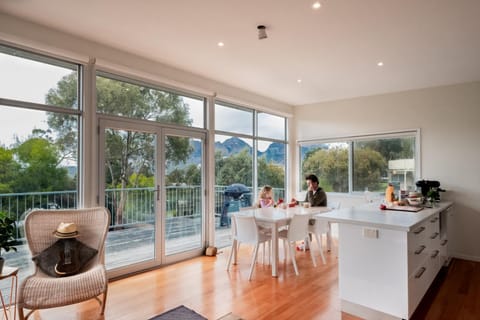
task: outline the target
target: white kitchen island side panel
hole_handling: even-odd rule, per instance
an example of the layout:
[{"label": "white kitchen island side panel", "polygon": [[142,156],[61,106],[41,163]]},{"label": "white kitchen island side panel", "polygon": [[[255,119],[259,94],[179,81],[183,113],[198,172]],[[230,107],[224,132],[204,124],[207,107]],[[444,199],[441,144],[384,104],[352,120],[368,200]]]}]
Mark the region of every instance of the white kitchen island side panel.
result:
[{"label": "white kitchen island side panel", "polygon": [[403,231],[385,229],[345,223],[339,223],[339,287],[340,299],[400,318],[408,319],[408,280],[407,233]]}]

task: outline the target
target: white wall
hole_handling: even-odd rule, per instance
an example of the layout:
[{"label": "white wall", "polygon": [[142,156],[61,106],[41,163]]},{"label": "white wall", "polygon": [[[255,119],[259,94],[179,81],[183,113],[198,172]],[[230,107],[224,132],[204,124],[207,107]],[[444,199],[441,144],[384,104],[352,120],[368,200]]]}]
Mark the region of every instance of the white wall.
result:
[{"label": "white wall", "polygon": [[296,106],[294,118],[295,136],[297,140],[346,136],[421,128],[421,166],[422,178],[430,180],[440,180],[441,186],[448,191],[442,194],[442,199],[455,201],[455,221],[451,227],[453,231],[453,239],[449,243],[455,256],[467,259],[480,261],[480,118],[480,82],[471,83],[366,97],[301,106]]}]

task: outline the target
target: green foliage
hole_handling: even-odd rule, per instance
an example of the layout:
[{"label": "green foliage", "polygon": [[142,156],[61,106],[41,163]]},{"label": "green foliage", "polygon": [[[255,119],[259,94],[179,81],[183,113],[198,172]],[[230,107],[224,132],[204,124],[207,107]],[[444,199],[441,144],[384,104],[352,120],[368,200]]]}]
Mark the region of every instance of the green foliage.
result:
[{"label": "green foliage", "polygon": [[[318,149],[307,154],[303,164],[302,172],[306,174],[315,174],[319,179],[319,184],[325,191],[342,192],[348,192],[348,153],[347,149],[341,148],[333,148],[331,149]],[[307,187],[304,184],[304,189]]]},{"label": "green foliage", "polygon": [[9,150],[4,148],[0,146],[0,193],[9,193],[13,192],[14,186],[14,181],[15,177],[18,173],[20,166],[14,159],[14,154],[13,150]]},{"label": "green foliage", "polygon": [[201,185],[201,168],[194,164],[192,164],[183,169],[179,168],[175,169],[168,174],[166,178],[166,185],[174,185],[183,184],[191,186],[196,186]]},{"label": "green foliage", "polygon": [[364,191],[366,187],[371,191],[383,190],[383,186],[381,178],[387,169],[387,162],[383,156],[377,151],[369,149],[360,149],[355,152],[354,157],[354,191]]},{"label": "green foliage", "polygon": [[252,157],[247,149],[245,149],[238,153],[238,154],[227,157],[223,157],[221,153],[216,153],[216,166],[215,183],[218,185],[229,185],[235,183],[239,183],[243,184],[247,186],[252,186],[252,168],[253,164]]},{"label": "green foliage", "polygon": [[68,175],[67,169],[59,167],[58,161],[60,157],[56,146],[51,143],[47,140],[42,138],[30,138],[16,147],[14,152],[18,160],[19,169],[13,180],[13,192],[46,191],[54,191],[71,190],[73,186],[74,182]]},{"label": "green foliage", "polygon": [[285,171],[284,166],[273,163],[268,163],[264,157],[262,157],[257,160],[257,164],[258,170],[257,169],[258,183],[259,186],[269,185],[275,188],[285,188]]},{"label": "green foliage", "polygon": [[403,138],[381,139],[372,140],[355,142],[355,150],[362,149],[368,149],[377,151],[380,154],[387,160],[400,159],[409,159],[414,158],[415,148],[414,144],[415,140],[412,136],[412,138]]},{"label": "green foliage", "polygon": [[15,246],[16,242],[15,234],[16,230],[16,225],[15,221],[7,216],[4,212],[0,212],[0,256],[2,249],[7,252],[11,250],[17,251]]}]

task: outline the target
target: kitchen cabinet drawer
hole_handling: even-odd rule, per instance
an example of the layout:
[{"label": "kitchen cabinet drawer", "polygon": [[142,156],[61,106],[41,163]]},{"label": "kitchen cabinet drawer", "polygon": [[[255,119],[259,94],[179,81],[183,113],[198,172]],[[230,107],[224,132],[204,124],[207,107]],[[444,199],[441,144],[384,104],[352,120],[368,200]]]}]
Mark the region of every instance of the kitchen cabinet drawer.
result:
[{"label": "kitchen cabinet drawer", "polygon": [[[408,258],[408,274],[411,275],[429,256],[432,250],[432,243],[434,243],[434,239],[432,239],[436,232],[436,221],[432,222],[428,218],[427,220],[414,227],[413,230],[408,233],[408,246],[407,244],[408,252],[407,254]],[[439,236],[435,236],[436,239]]]},{"label": "kitchen cabinet drawer", "polygon": [[420,245],[424,245],[426,246],[428,242],[428,236],[431,232],[430,227],[431,229],[430,223],[428,223],[424,221],[413,228],[408,234],[408,247],[409,251],[415,251]]},{"label": "kitchen cabinet drawer", "polygon": [[408,294],[409,316],[413,312],[420,302],[429,287],[431,278],[431,272],[430,259],[425,259],[422,264],[409,275],[408,284]]},{"label": "kitchen cabinet drawer", "polygon": [[408,251],[408,274],[410,275],[428,258],[429,254],[429,249],[426,242],[424,243],[420,243],[413,249]]},{"label": "kitchen cabinet drawer", "polygon": [[440,262],[442,266],[446,264],[448,260],[448,239],[444,239],[440,240],[440,249],[439,247],[440,253]]}]

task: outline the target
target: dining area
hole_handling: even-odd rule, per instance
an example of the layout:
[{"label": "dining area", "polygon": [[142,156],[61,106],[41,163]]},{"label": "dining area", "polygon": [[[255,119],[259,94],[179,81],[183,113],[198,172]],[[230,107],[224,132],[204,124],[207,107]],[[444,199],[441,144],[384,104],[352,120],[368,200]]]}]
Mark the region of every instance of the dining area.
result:
[{"label": "dining area", "polygon": [[[241,243],[253,247],[248,279],[251,280],[260,252],[262,256],[261,263],[271,266],[271,277],[275,278],[279,276],[280,256],[286,262],[290,259],[297,276],[299,272],[295,257],[298,252],[310,255],[313,266],[317,267],[317,257],[321,258],[322,263],[326,264],[325,251],[331,251],[332,243],[331,224],[326,221],[320,221],[316,217],[336,209],[338,203],[333,205],[312,207],[307,204],[281,205],[275,207],[261,208],[253,207],[243,208],[239,211],[230,213],[232,237],[232,243],[226,267],[227,271],[231,269],[231,265],[238,265],[238,253],[246,251],[239,251]],[[243,268],[242,264],[236,268]],[[326,243],[324,247],[324,238]],[[283,247],[283,255],[281,253]]]}]

